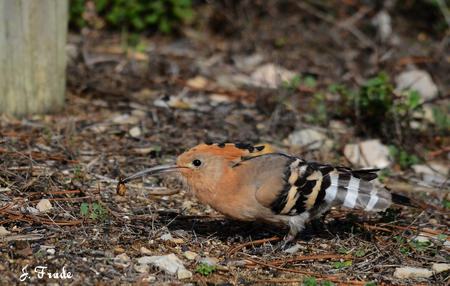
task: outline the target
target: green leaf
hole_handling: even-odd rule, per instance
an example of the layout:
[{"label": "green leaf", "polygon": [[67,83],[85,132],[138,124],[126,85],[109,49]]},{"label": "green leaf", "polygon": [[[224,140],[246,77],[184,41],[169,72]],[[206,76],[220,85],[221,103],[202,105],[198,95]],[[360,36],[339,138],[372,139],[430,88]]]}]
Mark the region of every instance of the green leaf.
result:
[{"label": "green leaf", "polygon": [[341,254],[347,254],[347,250],[344,248],[339,248],[338,252]]},{"label": "green leaf", "polygon": [[304,276],[306,277],[303,277],[302,285],[305,286],[315,286],[317,285],[317,281],[315,277],[310,277]]},{"label": "green leaf", "polygon": [[445,241],[447,237],[445,234],[439,234],[437,237],[437,239],[441,241]]},{"label": "green leaf", "polygon": [[304,81],[304,82],[306,86],[306,87],[310,88],[314,88],[316,85],[316,80],[311,76],[307,76]]},{"label": "green leaf", "polygon": [[366,254],[364,251],[358,250],[354,252],[354,256],[357,257],[364,257]]},{"label": "green leaf", "polygon": [[83,216],[86,216],[88,212],[89,208],[89,204],[87,203],[82,203],[80,206],[80,211]]},{"label": "green leaf", "polygon": [[328,281],[325,281],[321,283],[321,286],[333,286],[334,284],[332,282]]},{"label": "green leaf", "polygon": [[343,267],[341,262],[337,261],[333,263],[333,266],[337,269],[339,269]]},{"label": "green leaf", "polygon": [[416,91],[410,91],[409,94],[408,101],[408,105],[409,109],[415,109],[420,103],[420,98],[421,100],[420,94]]},{"label": "green leaf", "polygon": [[92,212],[91,213],[89,216],[90,219],[96,220],[98,217],[98,215],[96,213]]},{"label": "green leaf", "polygon": [[301,79],[299,75],[295,75],[291,80],[291,83],[292,87],[296,87],[300,82]]},{"label": "green leaf", "polygon": [[352,263],[352,261],[350,260],[348,260],[344,262],[343,266],[346,267],[351,265]]}]

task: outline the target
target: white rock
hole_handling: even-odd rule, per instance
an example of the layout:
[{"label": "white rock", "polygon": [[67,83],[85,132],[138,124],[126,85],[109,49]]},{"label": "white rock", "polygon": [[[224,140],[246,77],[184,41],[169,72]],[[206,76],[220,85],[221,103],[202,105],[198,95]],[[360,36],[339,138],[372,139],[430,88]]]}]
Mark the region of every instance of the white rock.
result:
[{"label": "white rock", "polygon": [[261,64],[265,57],[261,54],[256,53],[248,56],[246,54],[245,56],[239,55],[234,56],[233,59],[237,68],[240,70],[244,71],[248,71],[253,68],[254,68],[258,65]]},{"label": "white rock", "polygon": [[52,208],[52,206],[51,202],[47,199],[42,199],[36,206],[39,211],[39,212],[44,213],[48,211]]},{"label": "white rock", "polygon": [[304,129],[299,131],[295,131],[288,136],[288,141],[291,146],[300,147],[305,147],[309,150],[319,149],[329,150],[332,148],[333,142],[327,138],[325,134],[314,129]]},{"label": "white rock", "polygon": [[54,255],[56,251],[55,250],[54,248],[50,248],[46,250],[47,253],[51,255]]},{"label": "white rock", "polygon": [[432,269],[435,273],[439,273],[450,270],[450,264],[444,263],[433,263],[432,268]]},{"label": "white rock", "polygon": [[140,137],[142,133],[140,128],[137,126],[134,127],[129,130],[129,132],[130,136],[135,137],[135,138]]},{"label": "white rock", "polygon": [[284,68],[271,63],[260,66],[251,74],[251,79],[253,80],[253,84],[260,87],[276,88],[281,85],[285,81],[291,81],[296,74],[295,73]]},{"label": "white rock", "polygon": [[151,254],[151,251],[145,247],[141,247],[140,250],[141,253],[144,254]]},{"label": "white rock", "polygon": [[422,235],[418,235],[414,240],[414,241],[419,242],[430,242],[430,239],[427,237]]},{"label": "white rock", "polygon": [[427,278],[432,276],[433,272],[427,269],[422,268],[406,267],[400,267],[402,268],[397,268],[394,273],[394,277],[397,278],[401,279],[416,278]]},{"label": "white rock", "polygon": [[175,254],[168,254],[170,255],[158,256],[145,256],[138,259],[138,264],[151,264],[163,270],[172,275],[177,274],[179,279],[184,279],[192,277],[192,273],[185,268],[181,260],[179,260]]},{"label": "white rock", "polygon": [[178,269],[177,274],[178,279],[188,279],[192,277],[193,276],[191,272],[184,268],[183,269],[179,268],[181,269]]},{"label": "white rock", "polygon": [[389,14],[384,10],[382,10],[376,14],[372,20],[373,25],[377,26],[379,36],[383,42],[387,40],[391,34],[392,32],[391,18]]},{"label": "white rock", "polygon": [[139,120],[138,119],[138,118],[134,116],[130,116],[129,114],[119,114],[118,116],[116,113],[112,119],[112,122],[118,124],[137,124]]},{"label": "white rock", "polygon": [[439,185],[445,183],[447,176],[449,172],[449,167],[446,166],[436,162],[429,162],[428,165],[424,165],[418,164],[411,166],[412,168],[416,173],[421,175],[424,181],[430,184],[435,184]]},{"label": "white rock", "polygon": [[296,252],[300,249],[301,249],[301,246],[297,244],[289,248],[284,250],[284,252],[291,254],[295,253]]},{"label": "white rock", "polygon": [[205,263],[209,266],[216,266],[218,262],[218,259],[209,257],[205,257],[201,258],[200,257],[196,259],[202,264]]},{"label": "white rock", "polygon": [[0,226],[0,237],[3,236],[5,236],[9,234],[10,233],[4,226]]},{"label": "white rock", "polygon": [[359,144],[347,144],[344,148],[344,155],[352,164],[364,167],[369,167],[386,168],[392,163],[392,159],[389,152],[389,148],[381,143],[378,139],[363,141]]},{"label": "white rock", "polygon": [[198,255],[197,253],[190,251],[186,251],[182,254],[189,260],[194,260]]},{"label": "white rock", "polygon": [[147,273],[149,270],[149,265],[143,264],[145,265],[140,264],[136,264],[133,266],[136,271],[140,273]]},{"label": "white rock", "polygon": [[131,259],[130,258],[126,253],[122,253],[122,254],[116,256],[116,259],[120,260],[121,262],[126,263],[130,262]]},{"label": "white rock", "polygon": [[422,101],[432,99],[436,97],[438,92],[438,89],[436,85],[433,81],[431,77],[426,71],[420,70],[412,70],[408,71],[404,71],[397,76],[395,80],[396,84],[396,90],[403,90],[407,89],[414,90],[420,93]]},{"label": "white rock", "polygon": [[161,239],[166,241],[168,240],[172,240],[173,238],[173,236],[169,233],[167,233],[165,234],[160,237]]}]

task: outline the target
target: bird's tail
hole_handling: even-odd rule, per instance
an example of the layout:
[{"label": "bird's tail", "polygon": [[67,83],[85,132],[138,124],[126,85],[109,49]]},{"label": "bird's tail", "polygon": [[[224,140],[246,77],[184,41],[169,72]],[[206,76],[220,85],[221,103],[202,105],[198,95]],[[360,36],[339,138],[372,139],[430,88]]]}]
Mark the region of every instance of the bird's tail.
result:
[{"label": "bird's tail", "polygon": [[390,192],[388,188],[374,186],[374,184],[368,180],[356,173],[330,173],[331,184],[326,191],[327,194],[325,198],[333,198],[333,203],[341,204],[345,207],[349,208],[375,212],[383,211],[393,204],[415,207],[417,207],[413,200],[405,196]]}]

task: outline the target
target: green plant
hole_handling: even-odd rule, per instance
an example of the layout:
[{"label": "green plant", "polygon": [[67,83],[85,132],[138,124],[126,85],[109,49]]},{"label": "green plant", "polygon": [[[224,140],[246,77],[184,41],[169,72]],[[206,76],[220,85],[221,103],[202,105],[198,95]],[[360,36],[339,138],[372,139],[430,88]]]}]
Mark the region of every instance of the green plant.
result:
[{"label": "green plant", "polygon": [[82,216],[88,217],[93,220],[97,220],[97,219],[103,222],[106,218],[106,216],[108,212],[104,209],[102,205],[96,203],[90,204],[86,203],[82,203],[80,206],[80,212]]},{"label": "green plant", "polygon": [[427,247],[431,245],[431,242],[429,241],[413,241],[409,243],[415,250],[419,252],[423,252],[425,249]]},{"label": "green plant", "polygon": [[[162,33],[170,33],[178,22],[188,21],[194,19],[194,12],[192,8],[191,0],[154,0],[150,1],[144,0],[93,0],[95,11],[99,17],[103,19],[107,26],[112,28],[127,27],[131,30],[140,31],[153,27],[157,27]],[[81,0],[70,0],[70,23],[79,28],[86,25],[86,20],[82,17],[85,10],[85,1]]]},{"label": "green plant", "polygon": [[341,248],[338,249],[338,252],[341,254],[347,254],[348,253],[346,249],[341,247]]},{"label": "green plant", "polygon": [[197,267],[196,267],[194,271],[201,274],[205,276],[209,275],[214,271],[216,270],[216,266],[212,265],[210,265],[207,263],[201,263],[203,264]]},{"label": "green plant", "polygon": [[399,165],[400,165],[401,169],[407,169],[411,167],[412,165],[417,164],[419,163],[419,159],[416,155],[412,154],[409,154],[405,151],[401,151],[396,147],[394,145],[390,145],[389,147],[389,151],[391,155]]},{"label": "green plant", "polygon": [[365,252],[360,250],[357,250],[353,252],[353,256],[358,257],[360,258],[365,256],[366,254]]},{"label": "green plant", "polygon": [[450,201],[443,200],[442,203],[443,207],[446,208],[450,208]]},{"label": "green plant", "polygon": [[310,277],[307,276],[303,277],[302,285],[305,286],[317,286],[317,282],[315,277]]},{"label": "green plant", "polygon": [[81,173],[82,167],[81,165],[76,165],[75,168],[74,176],[76,179],[80,179],[82,177]]},{"label": "green plant", "polygon": [[320,93],[315,93],[309,104],[311,109],[314,110],[313,114],[306,114],[305,117],[306,120],[312,122],[319,122],[326,121],[327,117],[327,109],[324,94]]},{"label": "green plant", "polygon": [[445,108],[433,107],[432,112],[433,118],[435,122],[435,126],[438,132],[449,132],[450,128],[450,116],[448,115],[450,111],[450,104],[446,106],[446,110],[442,110]]}]

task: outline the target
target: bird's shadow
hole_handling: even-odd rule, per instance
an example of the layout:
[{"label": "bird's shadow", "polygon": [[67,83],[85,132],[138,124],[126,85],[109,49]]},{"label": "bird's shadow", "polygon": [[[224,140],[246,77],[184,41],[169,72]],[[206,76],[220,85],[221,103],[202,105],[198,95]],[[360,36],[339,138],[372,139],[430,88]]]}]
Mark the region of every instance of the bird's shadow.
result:
[{"label": "bird's shadow", "polygon": [[[160,211],[158,212],[159,222],[166,225],[169,231],[182,230],[191,233],[195,233],[198,240],[207,239],[214,237],[225,243],[243,243],[251,241],[275,237],[283,238],[288,232],[288,228],[283,228],[260,222],[245,222],[224,218],[211,219],[209,218],[186,218],[176,213]],[[317,219],[306,224],[305,229],[299,233],[293,243],[298,242],[307,242],[316,238],[327,239],[331,239],[337,236],[344,237],[349,235],[359,230],[355,223],[359,222],[359,218],[354,216],[343,218],[331,219],[326,224],[323,220]]]}]

